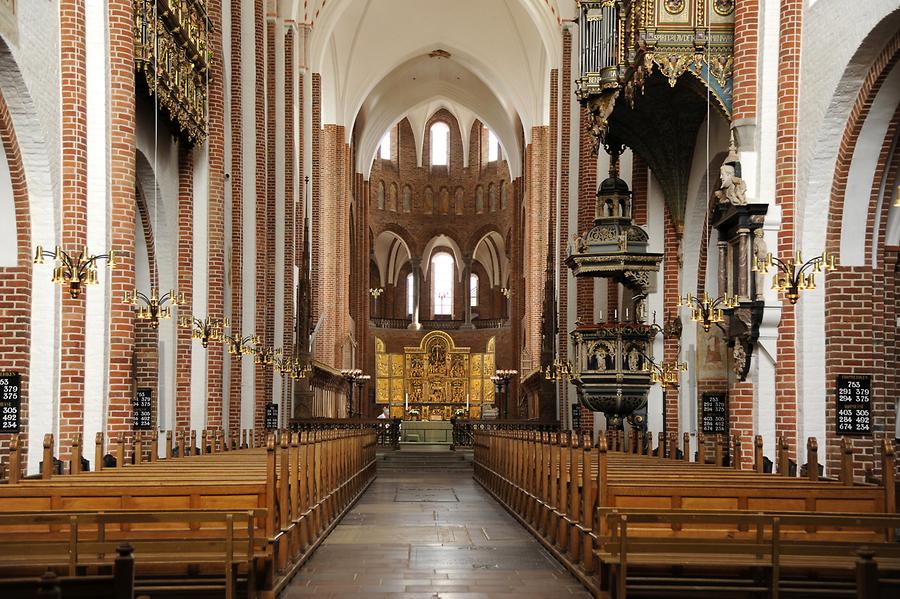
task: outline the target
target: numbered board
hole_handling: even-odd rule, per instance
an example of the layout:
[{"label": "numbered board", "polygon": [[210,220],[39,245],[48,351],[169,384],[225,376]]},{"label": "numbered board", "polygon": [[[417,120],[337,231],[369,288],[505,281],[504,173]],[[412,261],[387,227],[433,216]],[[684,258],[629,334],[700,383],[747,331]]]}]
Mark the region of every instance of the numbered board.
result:
[{"label": "numbered board", "polygon": [[836,434],[841,435],[868,435],[872,432],[871,409],[871,375],[838,375],[836,381]]},{"label": "numbered board", "polygon": [[265,426],[266,430],[274,430],[278,429],[278,405],[274,403],[270,402],[265,404]]},{"label": "numbered board", "polygon": [[727,395],[724,393],[703,393],[701,403],[701,428],[704,435],[728,434],[728,406]]},{"label": "numbered board", "polygon": [[138,388],[135,396],[133,400],[133,430],[149,430],[153,428],[152,417],[152,388]]},{"label": "numbered board", "polygon": [[20,432],[21,394],[21,376],[17,373],[0,373],[0,433],[11,433]]},{"label": "numbered board", "polygon": [[576,403],[572,405],[572,430],[577,431],[581,431],[581,426],[582,406]]}]

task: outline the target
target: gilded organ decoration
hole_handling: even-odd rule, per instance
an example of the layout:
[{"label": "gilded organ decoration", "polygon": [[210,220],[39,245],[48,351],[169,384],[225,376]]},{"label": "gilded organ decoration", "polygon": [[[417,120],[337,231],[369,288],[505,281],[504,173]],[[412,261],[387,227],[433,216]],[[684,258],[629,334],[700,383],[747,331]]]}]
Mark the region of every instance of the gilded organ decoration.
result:
[{"label": "gilded organ decoration", "polygon": [[142,76],[150,96],[156,96],[160,107],[164,109],[178,132],[188,141],[195,144],[203,143],[207,135],[207,120],[206,109],[208,72],[211,56],[208,46],[209,23],[206,8],[207,0],[134,0],[135,25],[134,38],[135,67],[138,75]]}]

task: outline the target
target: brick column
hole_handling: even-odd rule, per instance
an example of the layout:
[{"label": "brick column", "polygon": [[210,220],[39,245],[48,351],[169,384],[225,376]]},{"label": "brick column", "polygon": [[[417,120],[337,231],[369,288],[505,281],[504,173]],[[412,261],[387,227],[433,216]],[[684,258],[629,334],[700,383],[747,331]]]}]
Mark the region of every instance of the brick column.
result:
[{"label": "brick column", "polygon": [[[572,235],[580,235],[592,228],[595,212],[595,199],[598,185],[597,164],[597,158],[591,152],[591,143],[590,136],[587,130],[588,114],[586,108],[581,106],[579,124],[579,177],[577,230]],[[592,323],[594,319],[594,280],[590,278],[579,278],[576,283],[577,287],[576,303],[577,307],[577,320],[583,323]]]},{"label": "brick column", "polygon": [[133,386],[132,357],[134,349],[134,317],[130,307],[122,301],[125,292],[134,291],[135,281],[134,269],[135,261],[135,85],[133,34],[133,0],[107,0],[110,61],[109,79],[110,99],[110,203],[111,207],[110,232],[112,248],[121,252],[119,266],[111,271],[110,348],[107,430],[113,434],[122,432],[130,437],[132,409]]},{"label": "brick column", "polygon": [[[663,309],[671,307],[674,311],[679,293],[679,281],[681,268],[679,248],[681,241],[681,234],[676,228],[668,206],[666,206],[664,221],[663,297]],[[679,393],[677,387],[670,387],[666,390],[665,397],[664,414],[666,434],[679,432]],[[668,362],[678,361],[680,350],[680,340],[676,338],[666,338],[663,344],[663,361]]]},{"label": "brick column", "polygon": [[[559,193],[559,235],[558,258],[560,266],[558,277],[558,349],[560,359],[564,360],[568,358],[569,338],[568,313],[568,281],[569,271],[563,262],[567,256],[567,246],[571,236],[569,225],[571,131],[572,127],[570,89],[571,91],[571,70],[572,36],[569,29],[563,29],[561,87],[563,94],[560,110]],[[560,381],[560,395],[559,418],[561,423],[566,423],[569,417],[568,382]]]},{"label": "brick column", "polygon": [[[224,182],[225,158],[224,79],[221,1],[216,0],[208,4],[208,14],[211,24],[209,31],[209,42],[213,57],[210,67],[208,109],[208,151],[209,161],[208,184],[208,291],[207,314],[212,318],[222,318],[225,314],[225,227]],[[223,384],[224,348],[221,343],[211,343],[207,349],[207,387],[206,391],[207,425],[213,428],[223,427]]]},{"label": "brick column", "polygon": [[[274,101],[274,29],[266,18],[263,0],[254,0],[255,46],[255,179],[256,187],[255,210],[256,246],[255,267],[255,328],[264,346],[274,347],[274,229]],[[254,428],[261,431],[264,427],[264,405],[272,400],[272,368],[257,366],[254,371]]]},{"label": "brick column", "polygon": [[[179,183],[178,208],[178,229],[177,292],[186,294],[188,302],[192,302],[193,290],[192,286],[193,276],[193,152],[185,143],[179,143],[178,149]],[[191,400],[191,377],[192,333],[191,328],[178,326],[177,330],[176,355],[175,423],[176,429],[182,431],[188,430],[190,426]],[[190,314],[190,306],[181,306],[179,316]]]},{"label": "brick column", "polygon": [[[231,109],[230,115],[231,147],[231,329],[233,336],[250,334],[254,332],[242,330],[243,290],[242,286],[243,268],[243,130],[242,115],[243,111],[242,90],[242,27],[241,23],[242,3],[238,0],[232,0],[231,5]],[[230,375],[228,417],[229,427],[233,434],[239,434],[241,426],[242,366],[242,355],[230,357]]]},{"label": "brick column", "polygon": [[[60,0],[60,13],[61,151],[61,189],[62,211],[61,246],[72,255],[77,255],[87,243],[87,181],[85,11],[84,0]],[[64,288],[62,294],[60,363],[59,418],[58,445],[61,459],[65,459],[75,434],[83,433],[85,358],[85,321],[86,307],[84,294],[73,300]],[[105,248],[90,248],[96,253],[102,253]]]},{"label": "brick column", "polygon": [[[795,253],[795,214],[797,175],[797,143],[801,32],[803,0],[781,0],[778,96],[777,112],[776,199],[781,208],[782,225],[778,235],[778,254],[784,258]],[[790,457],[795,458],[797,454],[797,429],[798,425],[797,402],[796,308],[785,300],[783,304],[777,347],[778,357],[775,365],[776,417],[776,435],[786,439]]]},{"label": "brick column", "polygon": [[[302,228],[302,221],[299,217],[294,191],[295,178],[294,125],[294,28],[288,25],[284,38],[284,205],[285,222],[283,278],[284,324],[282,334],[282,345],[285,358],[294,356],[294,273],[295,264],[298,263],[295,228]],[[290,403],[292,380],[286,377],[284,381],[284,387],[281,399],[284,424],[291,416]]]},{"label": "brick column", "polygon": [[735,21],[732,121],[736,122],[745,119],[755,119],[757,110],[757,62],[759,39],[759,0],[741,0],[736,2],[734,11]]}]

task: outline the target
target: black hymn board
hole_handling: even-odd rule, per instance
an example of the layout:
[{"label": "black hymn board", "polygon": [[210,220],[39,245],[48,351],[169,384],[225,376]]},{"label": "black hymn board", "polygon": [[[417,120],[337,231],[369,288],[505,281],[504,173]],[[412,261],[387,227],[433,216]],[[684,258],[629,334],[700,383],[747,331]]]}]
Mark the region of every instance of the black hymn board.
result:
[{"label": "black hymn board", "polygon": [[727,434],[728,430],[728,407],[726,394],[722,393],[703,393],[701,406],[702,410],[701,421],[703,435]]},{"label": "black hymn board", "polygon": [[265,404],[265,426],[266,430],[274,430],[278,429],[278,405],[272,402],[270,402]]},{"label": "black hymn board", "polygon": [[581,414],[582,406],[579,404],[572,404],[572,430],[577,431],[581,431]]},{"label": "black hymn board", "polygon": [[838,375],[836,382],[836,434],[841,435],[868,435],[872,433],[871,411],[871,375]]},{"label": "black hymn board", "polygon": [[17,373],[0,373],[0,433],[14,433],[20,431],[20,418],[21,400],[20,396],[21,388],[21,376]]},{"label": "black hymn board", "polygon": [[133,401],[133,430],[148,430],[152,428],[152,388],[138,388]]}]

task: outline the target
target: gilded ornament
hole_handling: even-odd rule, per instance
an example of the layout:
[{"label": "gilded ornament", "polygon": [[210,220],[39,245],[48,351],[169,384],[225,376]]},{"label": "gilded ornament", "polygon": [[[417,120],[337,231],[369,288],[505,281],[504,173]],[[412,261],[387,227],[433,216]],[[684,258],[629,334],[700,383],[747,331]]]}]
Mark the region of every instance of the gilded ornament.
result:
[{"label": "gilded ornament", "polygon": [[685,3],[684,0],[665,0],[664,5],[666,10],[669,14],[676,15],[682,13],[685,7]]},{"label": "gilded ornament", "polygon": [[721,16],[728,16],[732,14],[735,8],[735,0],[714,0],[713,7],[716,13]]}]

